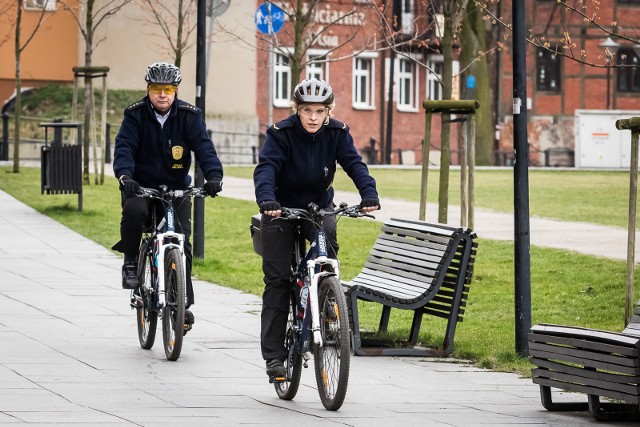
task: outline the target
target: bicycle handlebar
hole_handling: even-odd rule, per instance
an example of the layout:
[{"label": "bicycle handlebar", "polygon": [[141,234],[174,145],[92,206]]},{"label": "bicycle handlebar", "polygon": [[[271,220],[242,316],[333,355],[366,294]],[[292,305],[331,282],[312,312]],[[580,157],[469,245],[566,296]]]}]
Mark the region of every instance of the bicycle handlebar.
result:
[{"label": "bicycle handlebar", "polygon": [[308,219],[313,220],[332,216],[343,215],[354,218],[363,217],[367,217],[375,219],[373,215],[363,212],[359,205],[348,206],[347,203],[342,202],[336,209],[320,209],[315,203],[310,203],[308,209],[298,208],[293,208],[281,207],[282,214],[279,218],[289,220]]},{"label": "bicycle handlebar", "polygon": [[165,200],[171,200],[182,197],[206,197],[207,194],[202,187],[189,187],[184,190],[170,190],[164,185],[157,189],[144,187],[140,187],[139,193],[135,194],[139,197],[160,199]]}]

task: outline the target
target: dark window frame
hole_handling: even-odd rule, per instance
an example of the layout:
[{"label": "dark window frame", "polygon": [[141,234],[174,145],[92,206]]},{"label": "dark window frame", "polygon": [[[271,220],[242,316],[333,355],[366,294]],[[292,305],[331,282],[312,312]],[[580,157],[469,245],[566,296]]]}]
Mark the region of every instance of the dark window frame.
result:
[{"label": "dark window frame", "polygon": [[562,88],[562,66],[561,55],[556,53],[555,52],[553,47],[549,48],[538,47],[536,51],[536,90],[544,92],[560,93]]},{"label": "dark window frame", "polygon": [[633,48],[625,47],[621,47],[616,53],[616,65],[621,66],[616,69],[616,90],[620,93],[640,93],[640,58]]}]

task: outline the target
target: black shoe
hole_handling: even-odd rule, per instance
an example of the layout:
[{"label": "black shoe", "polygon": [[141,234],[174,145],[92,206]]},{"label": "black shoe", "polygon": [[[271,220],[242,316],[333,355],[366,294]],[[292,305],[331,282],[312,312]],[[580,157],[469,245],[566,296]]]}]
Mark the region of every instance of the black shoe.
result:
[{"label": "black shoe", "polygon": [[286,370],[283,361],[276,359],[272,359],[266,362],[266,372],[269,377],[269,383],[286,381]]},{"label": "black shoe", "polygon": [[135,263],[125,263],[122,268],[122,289],[136,289],[139,285],[139,280],[137,274],[137,267]]},{"label": "black shoe", "polygon": [[193,314],[190,310],[186,309],[185,311],[184,324],[184,333],[186,336],[186,333],[192,329],[192,325],[195,323],[195,319]]}]

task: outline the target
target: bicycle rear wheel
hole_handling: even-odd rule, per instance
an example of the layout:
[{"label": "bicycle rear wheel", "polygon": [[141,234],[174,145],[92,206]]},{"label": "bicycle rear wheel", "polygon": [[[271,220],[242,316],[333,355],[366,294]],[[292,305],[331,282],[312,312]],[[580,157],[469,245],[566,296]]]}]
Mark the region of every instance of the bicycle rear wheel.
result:
[{"label": "bicycle rear wheel", "polygon": [[314,345],[314,361],[317,385],[319,394],[324,407],[329,410],[338,410],[343,404],[346,394],[348,382],[350,363],[350,344],[348,310],[345,297],[338,279],[334,276],[328,276],[321,279],[319,286],[319,293],[320,329],[323,342],[322,346]]},{"label": "bicycle rear wheel", "polygon": [[292,294],[290,299],[289,310],[285,340],[285,346],[288,351],[288,355],[284,363],[287,373],[287,380],[283,382],[275,382],[274,387],[279,398],[285,400],[292,400],[297,393],[300,384],[302,364],[302,359],[301,355],[297,349],[297,335],[294,329],[296,312],[296,304],[294,295]]},{"label": "bicycle rear wheel", "polygon": [[162,319],[163,323],[163,339],[166,358],[171,361],[177,360],[180,355],[183,341],[184,331],[185,306],[186,296],[186,287],[185,270],[181,254],[177,249],[170,249],[167,253],[165,261],[165,289],[166,293],[165,298],[166,303]]},{"label": "bicycle rear wheel", "polygon": [[[134,294],[136,298],[137,326],[140,345],[144,349],[151,349],[154,344],[156,333],[158,316],[157,312],[154,308],[155,304],[155,300],[154,283],[155,275],[153,271],[153,257],[144,249],[140,251],[140,258],[139,262],[142,263],[141,269],[143,273],[141,278],[142,282]],[[144,241],[142,245],[147,245]]]}]

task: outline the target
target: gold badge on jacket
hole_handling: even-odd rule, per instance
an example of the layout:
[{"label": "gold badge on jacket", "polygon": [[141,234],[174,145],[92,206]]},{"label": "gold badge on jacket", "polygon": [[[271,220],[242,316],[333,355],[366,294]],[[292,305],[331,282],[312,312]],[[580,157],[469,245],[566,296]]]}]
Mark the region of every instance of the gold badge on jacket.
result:
[{"label": "gold badge on jacket", "polygon": [[175,160],[179,160],[182,158],[183,154],[183,147],[181,146],[173,146],[171,149],[173,159]]}]

